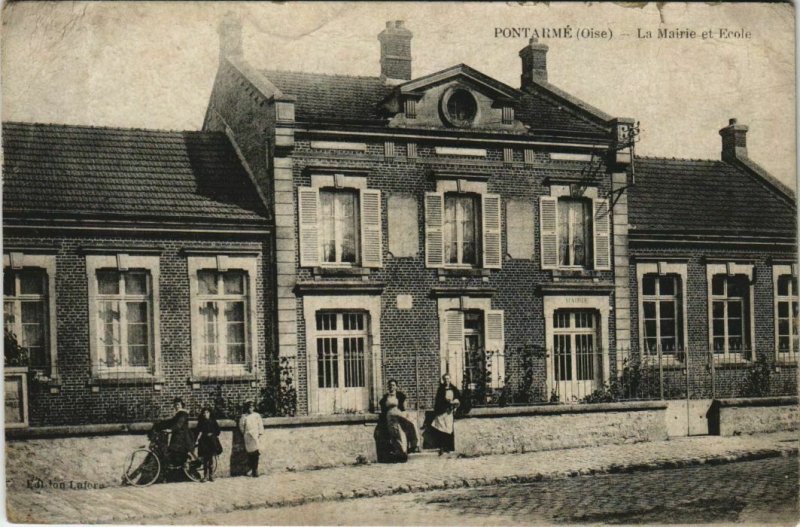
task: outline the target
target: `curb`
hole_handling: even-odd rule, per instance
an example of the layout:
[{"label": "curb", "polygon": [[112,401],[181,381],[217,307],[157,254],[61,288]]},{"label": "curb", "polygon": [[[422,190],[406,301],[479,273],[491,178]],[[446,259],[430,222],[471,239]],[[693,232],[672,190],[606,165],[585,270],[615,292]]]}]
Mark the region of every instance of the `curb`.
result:
[{"label": "curb", "polygon": [[[515,475],[492,477],[457,478],[431,484],[404,484],[393,487],[350,490],[324,493],[313,495],[223,506],[207,512],[222,513],[263,508],[278,508],[330,501],[340,501],[351,499],[373,497],[383,497],[391,495],[488,486],[507,484],[520,484],[591,475],[612,474],[621,474],[666,469],[673,469],[704,465],[715,465],[780,457],[798,456],[798,446],[782,448],[768,448],[733,454],[716,455],[675,460],[666,460],[626,465],[614,464],[600,467],[551,473],[535,473],[527,475]],[[166,515],[140,516],[137,518],[172,518],[184,515],[188,511],[174,511]],[[114,518],[114,521],[121,521],[126,518]]]}]

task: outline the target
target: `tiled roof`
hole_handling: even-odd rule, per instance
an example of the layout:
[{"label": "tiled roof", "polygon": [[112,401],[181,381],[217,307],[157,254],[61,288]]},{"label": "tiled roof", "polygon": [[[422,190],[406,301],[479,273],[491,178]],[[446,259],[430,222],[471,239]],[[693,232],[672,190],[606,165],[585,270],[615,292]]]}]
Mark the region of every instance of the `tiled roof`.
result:
[{"label": "tiled roof", "polygon": [[285,95],[290,95],[296,98],[295,111],[297,120],[309,122],[333,120],[356,121],[385,119],[387,117],[379,112],[380,104],[392,90],[393,86],[386,86],[379,77],[366,77],[280,71],[263,71],[264,76],[278,88]]},{"label": "tiled roof", "polygon": [[721,161],[636,157],[635,162],[635,184],[629,190],[629,218],[631,226],[637,230],[690,233],[711,232],[725,234],[770,233],[789,236],[795,236],[796,217],[794,207],[782,196],[763,182],[755,175]]},{"label": "tiled roof", "polygon": [[[280,71],[262,71],[264,76],[284,94],[296,97],[295,111],[297,120],[305,122],[338,121],[382,121],[390,117],[381,108],[381,104],[396,87],[388,86],[378,77],[371,77]],[[535,130],[603,133],[606,127],[593,121],[598,120],[578,116],[578,111],[566,109],[576,100],[571,97],[566,104],[559,103],[538,93],[525,93],[519,100],[518,119]],[[558,90],[554,94],[561,97],[565,94]],[[544,91],[553,85],[548,85],[538,90]]]},{"label": "tiled roof", "polygon": [[267,217],[265,207],[226,136],[220,133],[188,131],[164,131],[7,122],[3,123],[2,138],[4,155],[3,178],[3,208],[5,213],[107,216],[163,218],[173,220],[218,220],[264,222]]}]

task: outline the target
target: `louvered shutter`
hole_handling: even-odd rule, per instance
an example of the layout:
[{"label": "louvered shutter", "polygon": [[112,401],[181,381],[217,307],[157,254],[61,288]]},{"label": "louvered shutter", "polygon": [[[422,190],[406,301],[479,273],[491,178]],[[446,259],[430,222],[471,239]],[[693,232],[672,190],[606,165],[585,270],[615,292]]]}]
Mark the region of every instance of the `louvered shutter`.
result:
[{"label": "louvered shutter", "polygon": [[483,267],[497,269],[501,268],[502,258],[500,196],[495,194],[484,194],[482,198],[483,255]]},{"label": "louvered shutter", "polygon": [[361,218],[361,232],[362,266],[369,268],[382,267],[382,232],[381,209],[381,191],[372,189],[365,189],[360,192]]},{"label": "louvered shutter", "polygon": [[443,193],[425,192],[425,235],[426,267],[442,267],[444,264],[444,240],[443,236],[444,206],[444,197]]},{"label": "louvered shutter", "polygon": [[318,189],[307,187],[298,187],[298,196],[299,234],[300,267],[312,267],[320,264],[319,227],[318,221],[319,211],[319,194]]},{"label": "louvered shutter", "polygon": [[610,270],[611,266],[610,235],[610,213],[608,207],[608,200],[602,199],[594,199],[593,204],[594,215],[593,222],[593,231],[594,265],[594,269],[599,270]]},{"label": "louvered shutter", "polygon": [[464,363],[464,337],[463,333],[464,325],[464,312],[455,310],[450,310],[445,312],[445,318],[444,322],[445,332],[444,336],[445,342],[445,349],[444,349],[446,360],[445,371],[450,374],[452,384],[461,389],[463,379]]},{"label": "louvered shutter", "polygon": [[484,312],[486,336],[485,334],[487,366],[490,368],[490,376],[489,383],[492,388],[501,388],[504,386],[505,374],[505,353],[504,330],[504,312],[501,310],[489,310]]},{"label": "louvered shutter", "polygon": [[542,269],[556,269],[558,266],[558,246],[557,197],[543,196],[540,199],[540,225],[541,265]]}]

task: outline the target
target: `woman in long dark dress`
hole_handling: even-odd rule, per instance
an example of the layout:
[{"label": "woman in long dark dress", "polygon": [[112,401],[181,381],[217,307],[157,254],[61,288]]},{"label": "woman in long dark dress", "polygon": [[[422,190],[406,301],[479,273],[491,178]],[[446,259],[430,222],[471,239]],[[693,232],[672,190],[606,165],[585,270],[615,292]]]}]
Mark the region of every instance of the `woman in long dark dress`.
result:
[{"label": "woman in long dark dress", "polygon": [[437,391],[434,406],[434,418],[431,424],[430,430],[441,453],[454,451],[454,413],[460,404],[461,394],[459,390],[451,383],[449,374],[445,374]]},{"label": "woman in long dark dress", "polygon": [[222,453],[222,447],[219,440],[220,428],[216,420],[212,415],[210,409],[206,407],[201,410],[197,425],[197,437],[198,455],[203,463],[204,481],[213,481],[213,469],[214,457]]},{"label": "woman in long dark dress", "polygon": [[398,389],[397,381],[391,379],[388,383],[388,391],[379,402],[381,411],[374,434],[378,462],[386,463],[399,462],[405,462],[408,457],[408,452],[418,452],[419,435],[416,425],[412,418],[406,413],[405,408],[406,395]]}]

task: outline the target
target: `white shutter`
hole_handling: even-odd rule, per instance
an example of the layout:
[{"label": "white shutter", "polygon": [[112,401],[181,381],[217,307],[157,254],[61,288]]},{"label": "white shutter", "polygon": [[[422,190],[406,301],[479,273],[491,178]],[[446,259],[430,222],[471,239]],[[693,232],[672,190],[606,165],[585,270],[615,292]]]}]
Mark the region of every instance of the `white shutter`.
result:
[{"label": "white shutter", "polygon": [[462,387],[464,367],[464,337],[463,333],[464,325],[464,312],[456,310],[450,310],[445,312],[444,327],[444,356],[445,358],[444,371],[450,374],[452,384],[459,388]]},{"label": "white shutter", "polygon": [[593,202],[593,210],[594,214],[593,221],[593,234],[594,238],[593,242],[594,254],[594,269],[599,270],[610,270],[611,266],[610,237],[610,212],[608,208],[608,200],[602,199],[595,199]]},{"label": "white shutter", "polygon": [[444,197],[443,193],[425,192],[425,235],[426,267],[442,267],[444,264],[444,235],[443,231],[444,211]]},{"label": "white shutter", "polygon": [[483,267],[497,269],[501,268],[502,260],[502,256],[500,196],[496,194],[486,194],[482,196],[482,219],[483,241],[482,245],[483,251]]},{"label": "white shutter", "polygon": [[540,228],[541,258],[541,265],[542,269],[556,269],[558,266],[558,244],[557,197],[543,196],[540,199]]},{"label": "white shutter", "polygon": [[300,267],[310,267],[320,265],[320,260],[319,227],[318,223],[319,209],[319,196],[318,189],[307,187],[298,187],[298,196],[299,235]]},{"label": "white shutter", "polygon": [[361,248],[362,250],[361,261],[362,266],[370,268],[382,267],[382,231],[381,208],[381,191],[372,189],[364,189],[360,191],[361,227]]},{"label": "white shutter", "polygon": [[504,330],[504,312],[501,310],[489,310],[484,312],[486,336],[485,334],[487,365],[489,366],[491,374],[489,381],[492,388],[501,388],[504,386],[505,374],[505,353]]}]

